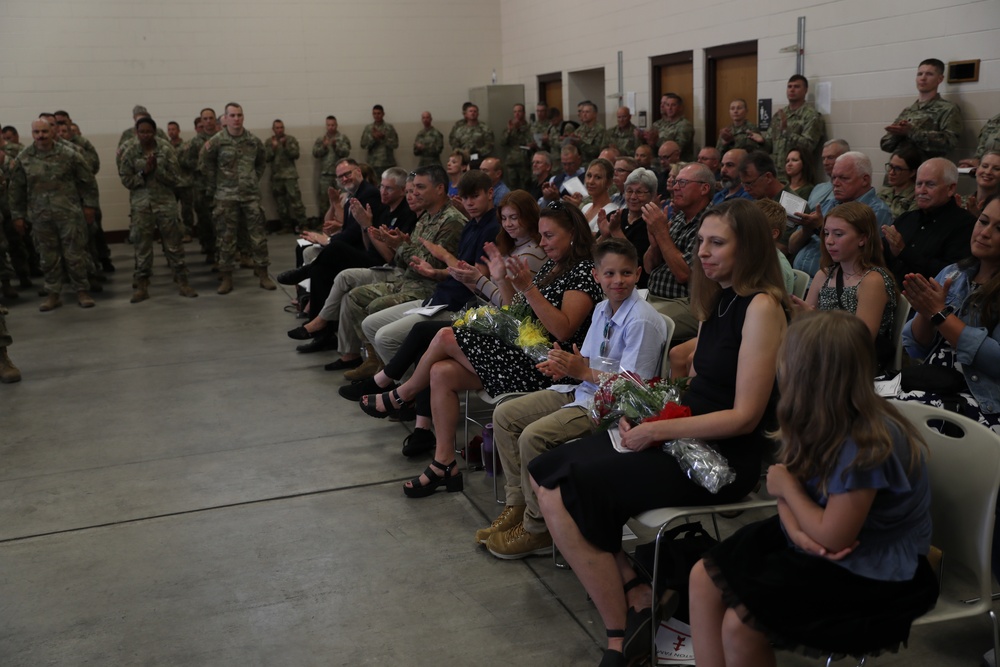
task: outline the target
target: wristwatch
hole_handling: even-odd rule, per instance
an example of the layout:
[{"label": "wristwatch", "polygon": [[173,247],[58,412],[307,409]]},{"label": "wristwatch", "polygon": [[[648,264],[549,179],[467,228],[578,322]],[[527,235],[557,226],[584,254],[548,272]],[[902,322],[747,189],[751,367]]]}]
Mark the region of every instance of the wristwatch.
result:
[{"label": "wristwatch", "polygon": [[954,307],[949,305],[931,317],[931,324],[936,327],[941,325],[949,316],[953,314],[955,310]]}]

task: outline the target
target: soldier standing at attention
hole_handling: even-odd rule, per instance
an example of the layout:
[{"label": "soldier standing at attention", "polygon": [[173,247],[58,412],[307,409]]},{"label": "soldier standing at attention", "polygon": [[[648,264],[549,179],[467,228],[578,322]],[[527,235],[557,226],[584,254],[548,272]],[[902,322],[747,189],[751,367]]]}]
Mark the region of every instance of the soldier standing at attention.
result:
[{"label": "soldier standing at attention", "polygon": [[536,105],[536,120],[530,124],[530,131],[532,136],[532,140],[529,144],[534,151],[543,151],[551,153],[554,147],[559,147],[559,128],[549,120],[549,108],[546,102],[542,101]]},{"label": "soldier standing at attention", "polygon": [[524,189],[529,185],[531,172],[529,162],[530,154],[530,145],[533,140],[530,127],[527,122],[525,108],[523,104],[518,103],[513,106],[513,116],[508,122],[503,138],[503,145],[506,150],[506,183],[512,189]]},{"label": "soldier standing at attention", "polygon": [[150,118],[140,118],[136,125],[137,139],[126,142],[123,146],[119,166],[119,179],[130,192],[130,239],[134,247],[135,263],[134,282],[136,286],[130,303],[138,303],[149,298],[148,288],[152,272],[154,235],[158,230],[166,258],[174,273],[174,282],[178,285],[180,296],[196,298],[197,294],[189,285],[183,245],[183,228],[178,218],[175,191],[180,180],[180,169],[175,152],[168,142],[156,137],[156,122]]},{"label": "soldier standing at attention", "polygon": [[479,161],[491,155],[494,149],[495,139],[494,132],[486,125],[479,122],[479,107],[472,103],[468,103],[464,106],[463,115],[464,121],[459,121],[453,128],[449,137],[449,142],[454,150],[465,150],[470,156],[470,160],[474,162]]},{"label": "soldier standing at attention", "polygon": [[273,136],[265,146],[265,160],[272,166],[270,173],[272,192],[283,231],[289,232],[304,229],[306,225],[305,210],[298,182],[299,178],[295,162],[300,156],[299,143],[295,137],[285,134],[284,122],[277,118],[272,125]]},{"label": "soldier standing at attention", "polygon": [[775,113],[768,131],[772,154],[779,180],[788,181],[784,168],[788,152],[794,148],[798,149],[804,162],[813,163],[815,159],[815,154],[825,132],[825,122],[815,108],[805,102],[808,89],[808,81],[804,76],[797,74],[790,77],[786,87],[787,106]]},{"label": "soldier standing at attention", "polygon": [[387,169],[396,166],[394,151],[399,145],[399,139],[396,131],[392,125],[384,121],[385,112],[383,106],[376,103],[371,111],[374,122],[366,126],[363,131],[361,141],[361,147],[367,150],[367,162],[379,177]]},{"label": "soldier standing at attention", "polygon": [[[175,153],[178,160],[179,168],[178,184],[175,188],[176,201],[180,203],[181,209],[181,218],[184,233],[183,238],[184,242],[188,242],[195,233],[192,186],[191,172],[185,163],[181,163],[181,157],[186,149],[185,141],[180,137],[180,125],[174,121],[169,121],[167,125],[167,133],[169,142]],[[197,133],[197,127],[200,122],[200,116],[196,121],[195,129]]]},{"label": "soldier standing at attention", "polygon": [[440,165],[444,144],[444,138],[440,131],[432,126],[432,115],[428,110],[421,113],[422,128],[417,134],[414,141],[413,154],[419,157],[418,167],[433,165]]},{"label": "soldier standing at attention", "polygon": [[338,122],[335,116],[329,114],[326,118],[326,133],[315,141],[312,152],[314,158],[320,160],[319,177],[317,200],[318,217],[322,219],[328,207],[328,189],[336,186],[336,165],[341,159],[349,157],[352,148],[350,139],[338,131]]},{"label": "soldier standing at attention", "polygon": [[580,151],[585,166],[592,161],[597,158],[607,142],[604,126],[597,122],[598,106],[589,100],[584,100],[578,106],[578,116],[581,123],[570,136],[570,140]]},{"label": "soldier standing at attention", "polygon": [[276,286],[266,273],[269,261],[264,217],[260,205],[260,193],[259,182],[265,168],[265,150],[261,141],[244,128],[244,117],[241,105],[231,101],[225,108],[225,127],[205,143],[199,158],[199,166],[210,190],[215,192],[212,218],[215,224],[221,282],[217,290],[218,294],[227,294],[233,290],[233,271],[235,267],[237,236],[241,224],[245,225],[255,273],[262,289],[275,290]]},{"label": "soldier standing at attention", "polygon": [[209,187],[208,179],[204,177],[199,164],[200,152],[207,141],[218,132],[216,114],[212,108],[206,108],[200,111],[200,126],[195,137],[186,144],[180,158],[180,164],[192,173],[194,186],[193,191],[194,207],[197,219],[195,228],[202,252],[206,255],[206,262],[211,264],[216,262],[215,226],[212,217],[214,194]]},{"label": "soldier standing at attention", "polygon": [[943,62],[937,59],[928,59],[921,62],[917,69],[916,82],[918,97],[914,103],[902,111],[893,123],[885,128],[886,134],[881,138],[880,146],[883,151],[890,153],[905,145],[912,145],[922,151],[926,158],[942,157],[957,146],[962,127],[962,115],[956,104],[942,99],[937,89],[944,79],[945,67]]},{"label": "soldier standing at attention", "polygon": [[740,149],[746,152],[752,152],[759,149],[770,154],[771,148],[767,136],[755,125],[747,121],[748,115],[748,108],[746,100],[739,98],[730,101],[729,112],[732,124],[721,129],[716,147],[722,154],[734,149]]},{"label": "soldier standing at attention", "polygon": [[82,157],[71,148],[56,144],[52,126],[41,118],[32,123],[33,144],[22,151],[11,166],[9,197],[14,228],[19,234],[24,234],[26,218],[31,221],[34,241],[40,255],[47,297],[40,307],[43,312],[50,311],[62,305],[60,294],[67,281],[76,292],[79,305],[86,309],[96,304],[88,292],[87,225],[94,224],[98,197],[96,181],[92,172]]},{"label": "soldier standing at attention", "polygon": [[694,129],[692,123],[684,117],[684,100],[676,93],[668,92],[661,97],[660,106],[661,116],[645,134],[645,142],[657,149],[664,141],[671,140],[676,142],[682,149],[681,160],[687,162],[693,161],[693,139]]},{"label": "soldier standing at attention", "polygon": [[622,155],[631,157],[639,143],[640,130],[634,126],[631,121],[631,112],[629,108],[623,106],[618,109],[616,113],[616,126],[607,131],[607,140],[609,144],[617,147]]}]

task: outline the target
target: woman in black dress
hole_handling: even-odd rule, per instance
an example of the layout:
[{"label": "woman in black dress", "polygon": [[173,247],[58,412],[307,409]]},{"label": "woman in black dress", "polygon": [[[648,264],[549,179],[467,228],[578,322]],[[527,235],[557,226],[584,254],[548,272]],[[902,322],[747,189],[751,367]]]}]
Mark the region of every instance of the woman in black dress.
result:
[{"label": "woman in black dress", "polygon": [[[682,402],[691,409],[692,417],[633,425],[620,423],[622,453],[614,448],[607,434],[599,434],[543,454],[529,465],[535,490],[551,536],[595,603],[608,631],[608,646],[601,667],[623,665],[647,649],[652,629],[650,588],[639,582],[621,549],[621,527],[631,516],[653,508],[732,502],[743,498],[759,480],[766,415],[773,412],[776,354],[786,326],[789,305],[767,220],[756,206],[744,200],[731,200],[708,211],[698,231],[698,252],[692,266],[692,307],[701,322],[692,368],[693,377]],[[699,438],[714,443],[736,473],[736,480],[713,495],[687,478],[671,455],[661,451],[663,442],[683,437]]]}]

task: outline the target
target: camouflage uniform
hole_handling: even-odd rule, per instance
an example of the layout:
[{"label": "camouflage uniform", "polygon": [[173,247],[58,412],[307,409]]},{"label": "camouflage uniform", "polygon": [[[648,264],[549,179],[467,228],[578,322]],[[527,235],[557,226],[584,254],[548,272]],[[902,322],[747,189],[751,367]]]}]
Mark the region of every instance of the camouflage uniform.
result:
[{"label": "camouflage uniform", "polygon": [[477,155],[480,160],[493,154],[495,139],[493,131],[485,124],[481,122],[470,127],[466,122],[462,121],[452,129],[449,138],[449,142],[453,149],[459,149],[467,151],[470,156]]},{"label": "camouflage uniform", "polygon": [[[546,120],[534,122],[530,124],[530,130],[532,137],[532,142],[538,146],[538,150],[544,151],[552,153],[561,147],[561,141],[558,126],[551,124]],[[553,167],[555,169],[559,163],[557,159]]]},{"label": "camouflage uniform", "polygon": [[[417,134],[414,141],[413,155],[419,156],[418,167],[441,164],[441,157],[444,147],[444,138],[440,131],[433,127],[426,129],[421,129]],[[423,148],[418,148],[418,144],[422,144]]]},{"label": "camouflage uniform", "polygon": [[88,277],[87,224],[84,218],[83,207],[96,209],[98,205],[98,193],[96,181],[92,172],[81,155],[67,146],[57,142],[50,151],[41,151],[34,144],[23,150],[11,166],[9,196],[12,220],[31,220],[33,238],[40,254],[46,292],[58,295],[67,281],[75,291],[87,291],[89,287]]},{"label": "camouflage uniform", "polygon": [[[386,169],[396,166],[394,151],[400,145],[397,133],[392,125],[383,121],[378,127],[373,123],[366,126],[363,131],[361,141],[361,148],[367,150],[367,163],[373,168],[378,178]],[[372,132],[377,129],[385,135],[383,139],[379,140],[374,137]],[[325,192],[324,199],[328,201]],[[328,206],[324,206],[324,213]]]},{"label": "camouflage uniform", "polygon": [[904,213],[918,208],[915,199],[915,189],[912,183],[903,192],[897,194],[892,186],[883,186],[877,190],[878,197],[886,204],[894,220]]},{"label": "camouflage uniform", "polygon": [[279,143],[277,149],[270,140],[265,143],[265,160],[272,166],[270,175],[272,192],[282,227],[287,230],[302,229],[306,224],[306,214],[298,181],[299,177],[295,163],[300,155],[299,143],[293,136],[285,135],[285,144]]},{"label": "camouflage uniform", "polygon": [[401,244],[395,253],[394,264],[406,270],[398,278],[392,273],[392,282],[376,283],[357,287],[351,290],[342,304],[342,315],[339,327],[351,326],[358,340],[365,340],[362,324],[365,317],[381,310],[411,301],[429,297],[435,289],[436,281],[422,276],[409,266],[410,257],[417,256],[425,260],[438,269],[444,268],[444,264],[434,258],[418,239],[427,239],[442,246],[446,250],[455,255],[458,251],[458,243],[466,221],[465,217],[449,202],[434,217],[423,212],[411,235],[411,242]]},{"label": "camouflage uniform", "polygon": [[601,151],[605,146],[607,142],[605,128],[599,123],[595,122],[590,128],[582,124],[574,130],[571,136],[579,140],[574,142],[579,150],[582,157],[584,166],[598,157]]},{"label": "camouflage uniform", "polygon": [[[813,164],[825,133],[825,121],[812,105],[804,104],[797,109],[791,111],[787,106],[773,116],[767,135],[771,145],[771,151],[779,180],[786,181],[785,164],[788,152],[794,148],[804,151],[803,161]],[[782,115],[786,119],[785,130],[781,128]]]},{"label": "camouflage uniform", "polygon": [[187,279],[183,245],[183,228],[178,217],[175,190],[180,180],[180,169],[176,154],[169,141],[157,139],[154,151],[157,163],[155,170],[151,173],[144,173],[146,165],[146,153],[138,140],[127,142],[122,148],[119,164],[119,177],[122,183],[130,192],[130,240],[134,246],[135,266],[134,278],[137,284],[141,281],[149,279],[152,273],[154,234],[158,230],[161,238],[165,256],[177,279]]},{"label": "camouflage uniform", "polygon": [[531,152],[527,149],[521,147],[530,145],[533,140],[529,126],[525,124],[512,130],[508,128],[504,131],[502,143],[506,150],[504,159],[505,171],[505,181],[512,190],[527,188],[531,177],[530,160]]},{"label": "camouflage uniform", "polygon": [[319,178],[317,196],[318,217],[322,219],[329,207],[328,187],[337,187],[335,172],[335,166],[338,161],[349,156],[352,149],[351,143],[348,137],[338,131],[329,146],[324,145],[326,134],[319,137],[314,143],[312,151],[313,157],[320,160]]},{"label": "camouflage uniform", "polygon": [[[117,144],[118,150],[127,142],[138,137],[137,136],[134,125],[124,131],[123,131]],[[155,137],[169,141],[169,137],[161,128],[157,128]]]},{"label": "camouflage uniform", "polygon": [[926,158],[941,157],[957,147],[963,124],[961,113],[957,105],[942,98],[937,93],[934,98],[922,104],[919,100],[903,110],[893,123],[907,120],[911,127],[910,133],[904,136],[887,133],[881,138],[880,146],[883,151],[890,153],[905,145],[912,145],[921,150]]},{"label": "camouflage uniform", "polygon": [[195,235],[194,211],[193,206],[193,189],[192,170],[187,160],[183,158],[188,149],[188,142],[180,141],[176,144],[170,143],[175,152],[179,166],[178,179],[178,185],[174,188],[176,199],[181,208],[181,217],[184,233],[191,236]]},{"label": "camouflage uniform", "polygon": [[7,249],[12,269],[22,281],[29,281],[32,262],[37,262],[37,253],[34,248],[30,235],[30,221],[25,221],[26,234],[22,235],[14,229],[8,201],[8,190],[10,171],[12,165],[17,156],[24,147],[20,144],[9,142],[3,146],[4,158],[0,166],[0,221],[6,237]]},{"label": "camouflage uniform", "polygon": [[993,151],[1000,151],[1000,113],[989,120],[980,131],[978,145],[975,154],[976,158],[981,159],[986,152]]},{"label": "camouflage uniform", "polygon": [[658,151],[660,145],[665,141],[670,140],[675,142],[681,147],[681,160],[689,162],[694,160],[693,145],[694,128],[691,122],[683,116],[674,121],[669,121],[665,116],[653,123],[652,127],[657,130],[657,140],[654,146],[654,152]]},{"label": "camouflage uniform", "polygon": [[187,142],[179,158],[179,162],[182,167],[187,169],[193,174],[193,204],[197,219],[195,227],[201,248],[208,258],[214,261],[216,252],[215,231],[212,214],[214,192],[208,178],[203,173],[200,163],[200,155],[203,147],[214,135],[207,133],[199,133],[196,137]]},{"label": "camouflage uniform", "polygon": [[636,148],[640,143],[636,135],[637,128],[630,122],[627,128],[622,129],[616,124],[614,128],[606,130],[606,144],[616,146],[619,150],[622,156],[633,156]]},{"label": "camouflage uniform", "polygon": [[[770,154],[772,150],[771,141],[766,131],[762,131],[759,127],[750,123],[745,123],[740,126],[728,126],[733,135],[732,141],[726,142],[720,137],[716,146],[717,150],[723,155],[727,152],[734,149],[741,149],[750,152],[759,150]],[[763,143],[759,144],[748,136],[752,133],[760,133],[764,139]]]},{"label": "camouflage uniform", "polygon": [[5,317],[1,309],[0,311],[0,348],[5,348],[11,346],[13,341],[6,326]]},{"label": "camouflage uniform", "polygon": [[238,232],[242,226],[245,230],[254,267],[265,268],[269,263],[264,216],[260,204],[260,179],[265,169],[265,150],[261,141],[246,129],[240,136],[232,136],[225,128],[205,143],[199,157],[199,167],[214,194],[212,217],[215,227],[220,272],[231,273],[234,268]]}]

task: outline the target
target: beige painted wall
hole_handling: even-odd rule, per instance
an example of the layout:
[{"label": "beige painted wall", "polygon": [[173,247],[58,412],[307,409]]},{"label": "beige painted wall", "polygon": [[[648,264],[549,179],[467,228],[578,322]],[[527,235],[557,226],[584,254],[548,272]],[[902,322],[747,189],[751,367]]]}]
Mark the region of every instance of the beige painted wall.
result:
[{"label": "beige painted wall", "polygon": [[[397,159],[404,168],[416,165],[411,150],[421,111],[430,109],[445,136],[460,113],[470,87],[489,84],[494,67],[500,71],[500,3],[496,0],[345,1],[285,0],[44,0],[2,0],[0,8],[0,122],[19,128],[23,143],[30,142],[30,123],[40,111],[66,108],[101,154],[102,168],[98,176],[107,229],[128,228],[127,194],[114,171],[114,152],[120,132],[130,125],[133,105],[145,104],[159,124],[178,120],[185,138],[193,136],[192,121],[204,105],[220,109],[231,99],[243,104],[248,128],[263,139],[270,136],[271,120],[281,117],[306,150],[323,131],[325,116],[333,113],[354,145],[353,157],[364,158],[359,146],[362,127],[371,120],[371,105],[380,103],[401,136]],[[300,159],[299,172],[308,212],[315,210],[313,159]]]},{"label": "beige painted wall", "polygon": [[[918,60],[930,56],[946,60],[982,58],[980,83],[943,86],[942,93],[962,105],[967,125],[960,154],[969,152],[982,121],[1000,111],[1000,8],[996,0],[714,0],[682,3],[678,0],[545,0],[543,11],[535,0],[369,0],[362,2],[291,0],[204,0],[194,3],[166,0],[2,0],[0,8],[0,122],[17,125],[27,141],[31,119],[41,110],[68,109],[100,152],[105,165],[99,176],[108,229],[127,227],[127,196],[112,169],[116,138],[129,123],[131,106],[144,103],[159,122],[177,119],[187,137],[198,109],[236,99],[244,105],[248,127],[264,139],[274,118],[280,116],[305,148],[321,133],[324,116],[333,112],[355,145],[354,157],[363,157],[357,143],[373,103],[382,103],[401,136],[400,163],[414,165],[410,148],[422,110],[429,109],[446,135],[471,87],[486,85],[495,67],[499,83],[524,83],[530,109],[539,73],[604,68],[606,95],[617,91],[617,50],[624,51],[624,89],[637,92],[638,108],[651,111],[649,56],[694,50],[696,141],[703,144],[705,48],[750,39],[759,40],[759,95],[783,103],[785,80],[794,71],[795,57],[779,50],[796,42],[796,17],[807,16],[805,73],[813,83],[831,82],[834,102],[827,124],[829,136],[843,136],[880,166],[886,157],[877,149],[883,126],[915,98],[913,78]],[[312,159],[300,160],[300,175],[308,211],[314,211]],[[605,99],[600,109],[613,123],[614,101]]]}]

